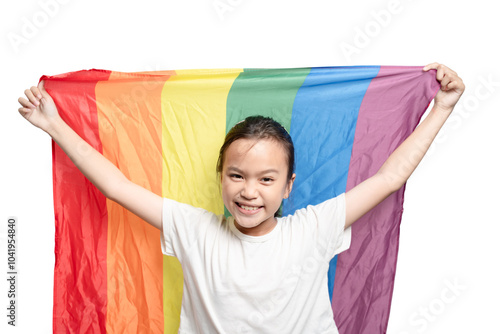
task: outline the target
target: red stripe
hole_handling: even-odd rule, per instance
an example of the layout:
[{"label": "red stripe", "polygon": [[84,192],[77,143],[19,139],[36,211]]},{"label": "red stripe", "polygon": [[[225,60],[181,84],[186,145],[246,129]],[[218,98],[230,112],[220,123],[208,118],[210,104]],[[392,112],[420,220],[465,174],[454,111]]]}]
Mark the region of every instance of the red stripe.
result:
[{"label": "red stripe", "polygon": [[[53,141],[53,177],[55,220],[55,252],[53,328],[55,333],[105,333],[105,327],[107,300],[106,262],[107,242],[107,218],[106,199],[80,172],[62,150]],[[71,74],[71,81],[67,81],[68,74],[54,77],[42,77],[41,80],[45,80],[45,88],[53,98],[63,119],[85,140],[98,151],[103,153],[99,137],[95,91],[96,81],[109,79],[110,71],[80,71]]]}]

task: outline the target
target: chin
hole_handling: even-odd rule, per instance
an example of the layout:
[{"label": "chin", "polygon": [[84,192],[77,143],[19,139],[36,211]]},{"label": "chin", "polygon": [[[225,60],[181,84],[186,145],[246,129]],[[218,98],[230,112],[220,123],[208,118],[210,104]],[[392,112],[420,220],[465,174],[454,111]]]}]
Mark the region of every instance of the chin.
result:
[{"label": "chin", "polygon": [[233,215],[234,218],[236,223],[240,226],[246,228],[252,228],[258,226],[263,222],[259,220],[250,220],[246,217],[242,217],[237,215]]},{"label": "chin", "polygon": [[245,222],[241,223],[240,221],[236,220],[236,223],[240,226],[244,228],[251,229],[249,228],[254,228],[260,225],[263,222],[253,223],[243,223]]}]

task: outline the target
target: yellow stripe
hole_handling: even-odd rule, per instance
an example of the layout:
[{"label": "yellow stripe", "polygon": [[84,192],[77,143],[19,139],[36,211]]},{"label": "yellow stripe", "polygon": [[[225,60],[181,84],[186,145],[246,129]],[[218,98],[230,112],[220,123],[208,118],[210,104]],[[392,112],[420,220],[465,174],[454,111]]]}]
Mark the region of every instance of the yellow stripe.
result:
[{"label": "yellow stripe", "polygon": [[[226,124],[226,102],[229,91],[235,79],[243,69],[230,69],[226,71],[196,70],[184,70],[176,71],[177,75],[170,77],[164,86],[161,99],[162,111],[162,147],[163,153],[162,196],[181,202],[206,209],[217,214],[223,214],[224,208],[220,193],[220,184],[217,179],[215,170],[219,150],[224,140]],[[163,266],[164,299],[165,333],[177,333],[178,329],[182,294],[182,269],[177,259],[164,255]]]}]

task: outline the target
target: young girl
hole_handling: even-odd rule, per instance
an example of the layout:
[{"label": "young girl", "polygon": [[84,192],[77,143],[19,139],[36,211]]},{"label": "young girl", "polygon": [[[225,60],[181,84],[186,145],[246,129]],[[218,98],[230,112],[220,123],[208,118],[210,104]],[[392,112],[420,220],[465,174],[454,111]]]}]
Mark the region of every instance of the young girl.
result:
[{"label": "young girl", "polygon": [[47,132],[89,180],[107,197],[123,206],[162,231],[161,244],[164,253],[179,258],[184,274],[184,290],[179,333],[337,333],[328,294],[327,273],[330,260],[337,254],[348,248],[350,243],[350,225],[403,185],[416,167],[453,109],[464,90],[464,84],[454,71],[434,62],[422,70],[436,69],[441,86],[430,113],[410,136],[395,150],[376,174],[345,193],[320,204],[302,209],[287,217],[275,218],[282,201],[289,196],[295,179],[293,146],[290,136],[283,127],[271,119],[262,117],[250,117],[234,126],[227,135],[220,152],[217,171],[220,175],[223,201],[232,217],[217,216],[204,210],[163,198],[131,182],[111,163],[81,139],[59,116],[56,106],[41,84],[25,91],[26,98],[21,98],[19,111],[29,122]]}]

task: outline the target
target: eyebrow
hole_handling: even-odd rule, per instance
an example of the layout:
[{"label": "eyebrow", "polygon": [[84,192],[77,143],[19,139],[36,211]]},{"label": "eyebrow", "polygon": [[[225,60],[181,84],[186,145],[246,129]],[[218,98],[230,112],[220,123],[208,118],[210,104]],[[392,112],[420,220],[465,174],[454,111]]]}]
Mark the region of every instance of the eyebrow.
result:
[{"label": "eyebrow", "polygon": [[[271,169],[264,170],[259,172],[259,174],[265,174],[274,173],[279,174],[279,171],[271,168]],[[226,169],[229,171],[234,171],[239,173],[243,173],[243,171],[236,167],[231,166]]]}]

